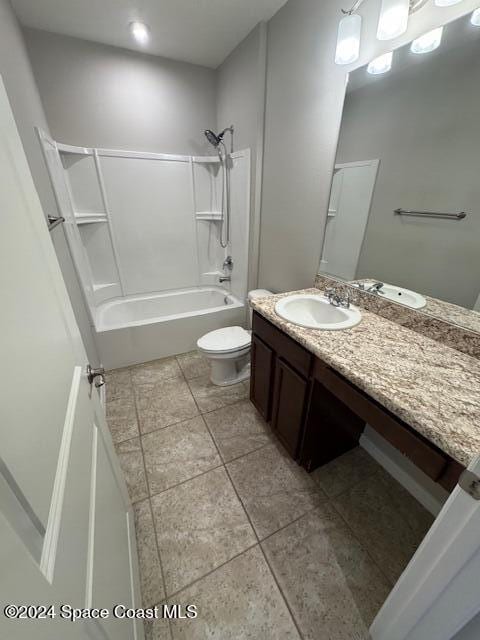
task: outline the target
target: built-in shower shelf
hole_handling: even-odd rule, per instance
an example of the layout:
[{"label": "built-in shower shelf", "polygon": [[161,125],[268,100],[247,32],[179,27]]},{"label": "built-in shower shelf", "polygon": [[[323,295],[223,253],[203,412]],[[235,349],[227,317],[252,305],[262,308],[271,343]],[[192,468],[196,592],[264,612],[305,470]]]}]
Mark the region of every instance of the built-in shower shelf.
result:
[{"label": "built-in shower shelf", "polygon": [[114,298],[122,295],[121,288],[119,282],[113,282],[109,283],[101,283],[93,284],[93,290],[94,298],[97,304],[99,304],[106,300]]},{"label": "built-in shower shelf", "polygon": [[213,211],[198,211],[200,212],[196,212],[196,220],[213,221],[220,221],[222,218],[222,214],[221,212]]},{"label": "built-in shower shelf", "polygon": [[75,219],[78,225],[100,223],[104,223],[108,221],[106,214],[102,213],[75,213]]},{"label": "built-in shower shelf", "polygon": [[93,288],[95,292],[103,290],[112,287],[118,287],[120,283],[116,282],[112,282],[114,283],[101,283],[95,284],[94,283]]},{"label": "built-in shower shelf", "polygon": [[194,163],[201,164],[218,164],[220,161],[218,154],[214,156],[193,156],[192,159]]}]

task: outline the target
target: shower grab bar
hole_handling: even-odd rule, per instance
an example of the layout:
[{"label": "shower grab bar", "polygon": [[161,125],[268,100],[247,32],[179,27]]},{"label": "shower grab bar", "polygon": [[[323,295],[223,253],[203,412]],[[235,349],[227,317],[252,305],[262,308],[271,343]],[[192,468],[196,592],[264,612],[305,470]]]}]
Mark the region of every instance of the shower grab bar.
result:
[{"label": "shower grab bar", "polygon": [[394,213],[398,215],[415,216],[420,216],[440,218],[449,219],[456,219],[460,220],[465,218],[467,214],[464,211],[455,213],[441,212],[430,211],[414,210],[407,210],[400,208],[394,209]]},{"label": "shower grab bar", "polygon": [[49,215],[47,216],[48,220],[48,230],[51,231],[59,225],[65,221],[65,218],[61,216],[55,216]]}]

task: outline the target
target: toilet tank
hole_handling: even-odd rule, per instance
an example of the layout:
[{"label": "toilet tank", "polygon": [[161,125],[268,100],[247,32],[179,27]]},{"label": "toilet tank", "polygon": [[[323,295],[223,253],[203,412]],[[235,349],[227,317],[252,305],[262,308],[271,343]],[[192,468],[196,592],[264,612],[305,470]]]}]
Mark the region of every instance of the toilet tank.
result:
[{"label": "toilet tank", "polygon": [[264,289],[256,289],[248,292],[249,315],[249,328],[253,327],[252,326],[252,318],[253,312],[250,304],[252,300],[258,298],[262,298],[273,295],[271,291]]}]

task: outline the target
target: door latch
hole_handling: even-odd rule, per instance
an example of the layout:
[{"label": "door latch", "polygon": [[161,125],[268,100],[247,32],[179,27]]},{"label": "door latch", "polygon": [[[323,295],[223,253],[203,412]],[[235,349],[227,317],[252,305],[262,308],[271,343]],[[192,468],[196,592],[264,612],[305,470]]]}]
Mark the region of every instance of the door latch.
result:
[{"label": "door latch", "polygon": [[467,468],[460,476],[458,483],[460,487],[476,500],[480,500],[480,477],[471,471],[470,472]]},{"label": "door latch", "polygon": [[87,366],[87,378],[90,385],[94,383],[96,388],[102,387],[105,383],[105,376],[104,378],[105,370],[103,367],[94,368],[93,369],[89,363]]}]

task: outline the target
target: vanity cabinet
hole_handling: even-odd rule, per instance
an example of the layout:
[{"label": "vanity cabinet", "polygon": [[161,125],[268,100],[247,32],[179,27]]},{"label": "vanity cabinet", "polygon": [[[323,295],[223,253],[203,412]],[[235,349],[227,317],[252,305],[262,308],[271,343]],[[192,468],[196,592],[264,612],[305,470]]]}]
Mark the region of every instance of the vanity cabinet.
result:
[{"label": "vanity cabinet", "polygon": [[306,402],[309,382],[280,357],[277,357],[276,361],[273,394],[272,427],[278,438],[293,457],[297,458],[303,427]]},{"label": "vanity cabinet", "polygon": [[313,355],[255,312],[253,317],[252,362],[250,397],[252,402],[267,422],[270,422],[273,430],[293,458],[297,459],[302,436],[310,384],[309,379],[313,361]]},{"label": "vanity cabinet", "polygon": [[258,313],[253,313],[252,366],[250,397],[252,402],[267,422],[271,424],[272,430],[293,458],[310,472],[358,445],[361,436],[367,424],[376,431],[434,481],[448,490],[452,490],[464,468],[458,463],[340,374],[269,322]]}]

